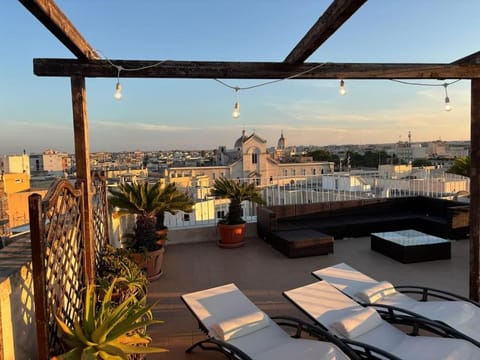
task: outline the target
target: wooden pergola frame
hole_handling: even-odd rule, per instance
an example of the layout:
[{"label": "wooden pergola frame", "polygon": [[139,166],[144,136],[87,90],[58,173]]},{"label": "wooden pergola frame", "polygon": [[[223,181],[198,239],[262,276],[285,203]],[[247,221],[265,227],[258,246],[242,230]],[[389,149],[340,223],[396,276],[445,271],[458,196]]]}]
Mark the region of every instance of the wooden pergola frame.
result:
[{"label": "wooden pergola frame", "polygon": [[[224,79],[228,78],[257,79],[282,79],[316,67],[315,69],[294,78],[299,79],[442,79],[451,78],[471,80],[471,151],[470,216],[470,269],[469,294],[471,299],[479,301],[480,281],[480,154],[480,52],[469,55],[450,63],[429,64],[415,63],[406,64],[378,63],[326,63],[321,66],[317,63],[304,63],[312,54],[368,0],[334,0],[313,26],[282,62],[218,62],[184,61],[151,61],[111,60],[117,67],[132,68],[156,64],[156,66],[135,72],[122,72],[122,77],[148,78],[211,78]],[[92,239],[92,200],[90,172],[90,155],[85,81],[85,77],[101,77],[110,78],[118,76],[118,69],[109,62],[101,59],[94,50],[52,0],[18,0],[75,55],[77,59],[34,59],[34,73],[39,76],[59,76],[71,78],[71,83],[77,179],[84,184],[85,206],[86,238]]]}]

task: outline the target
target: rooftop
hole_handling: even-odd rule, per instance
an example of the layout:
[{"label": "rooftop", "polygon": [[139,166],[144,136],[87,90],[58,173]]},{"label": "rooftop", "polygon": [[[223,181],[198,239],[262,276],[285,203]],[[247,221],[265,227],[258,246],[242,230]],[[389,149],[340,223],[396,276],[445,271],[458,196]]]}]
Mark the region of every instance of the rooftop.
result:
[{"label": "rooftop", "polygon": [[261,309],[271,316],[280,315],[289,315],[309,320],[282,296],[283,291],[304,285],[316,281],[310,272],[324,267],[344,262],[378,280],[387,280],[396,285],[419,285],[446,290],[468,297],[469,261],[469,240],[452,241],[452,258],[448,260],[403,264],[370,250],[370,238],[346,238],[335,242],[334,254],[328,255],[289,259],[258,238],[248,238],[244,247],[236,249],[220,249],[213,241],[189,244],[168,245],[165,260],[163,277],[149,285],[149,297],[151,301],[161,300],[154,310],[156,318],[166,322],[161,325],[153,326],[149,329],[153,339],[153,345],[165,347],[169,350],[168,354],[149,355],[147,359],[224,359],[223,355],[196,349],[192,354],[185,354],[185,349],[205,336],[198,328],[196,320],[181,301],[180,296],[187,293],[233,282]]}]

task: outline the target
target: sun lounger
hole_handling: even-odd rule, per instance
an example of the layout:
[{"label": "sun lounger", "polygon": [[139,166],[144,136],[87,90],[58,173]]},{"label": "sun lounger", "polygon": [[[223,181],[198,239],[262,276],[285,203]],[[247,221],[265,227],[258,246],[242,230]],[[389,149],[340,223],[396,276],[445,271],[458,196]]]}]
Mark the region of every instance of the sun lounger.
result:
[{"label": "sun lounger", "polygon": [[[402,314],[434,320],[447,325],[467,336],[480,346],[480,304],[463,297],[447,292],[435,289],[412,286],[404,286],[394,287],[391,283],[384,281],[380,282],[358,271],[346,264],[343,263],[315,271],[311,273],[316,277],[327,281],[345,294],[363,305],[373,305],[386,319],[397,314]],[[422,299],[418,300],[404,294],[412,293],[421,295]]]},{"label": "sun lounger", "polygon": [[421,360],[438,360],[442,359],[455,360],[467,360],[480,359],[480,349],[468,341],[460,339],[423,336],[411,336],[406,334],[398,328],[383,320],[373,308],[363,307],[325,281],[320,281],[315,283],[284,292],[285,296],[294,304],[317,323],[322,325],[332,332],[344,338],[373,346],[402,359]]},{"label": "sun lounger", "polygon": [[207,333],[208,338],[192,345],[186,352],[190,353],[196,347],[206,350],[214,350],[225,354],[228,358],[235,359],[275,360],[279,359],[292,360],[305,360],[324,359],[328,360],[355,359],[360,359],[351,349],[327,332],[306,323],[289,318],[282,318],[278,320],[281,325],[295,326],[296,334],[299,338],[303,329],[312,335],[327,341],[320,341],[313,339],[307,339],[293,338],[272,319],[264,313],[253,303],[233,284],[230,284],[187,294],[181,297],[188,308],[197,319],[202,330]]}]

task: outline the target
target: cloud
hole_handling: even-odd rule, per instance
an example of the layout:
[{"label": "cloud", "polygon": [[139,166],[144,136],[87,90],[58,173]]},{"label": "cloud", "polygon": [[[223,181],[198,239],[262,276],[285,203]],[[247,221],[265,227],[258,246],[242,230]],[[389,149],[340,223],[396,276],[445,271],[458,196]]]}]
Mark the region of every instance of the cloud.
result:
[{"label": "cloud", "polygon": [[168,132],[191,131],[198,130],[198,128],[189,126],[175,126],[163,124],[159,124],[132,122],[125,122],[103,121],[91,121],[92,126],[97,126],[107,128],[111,128],[116,130],[120,129],[127,130],[131,130],[136,132],[143,131],[164,132]]}]

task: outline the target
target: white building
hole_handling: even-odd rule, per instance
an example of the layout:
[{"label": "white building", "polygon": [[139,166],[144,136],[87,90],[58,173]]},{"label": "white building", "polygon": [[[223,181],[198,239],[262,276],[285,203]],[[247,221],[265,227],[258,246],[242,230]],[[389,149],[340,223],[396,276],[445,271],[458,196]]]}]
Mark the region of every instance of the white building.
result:
[{"label": "white building", "polygon": [[30,176],[30,169],[29,154],[24,153],[20,155],[5,155],[1,156],[0,161],[0,171],[4,173],[26,173]]},{"label": "white building", "polygon": [[[286,183],[291,183],[310,176],[317,176],[334,172],[334,162],[293,162],[285,163],[274,159],[272,155],[267,150],[267,146],[266,141],[255,133],[246,136],[244,129],[241,136],[235,141],[233,149],[227,150],[225,146],[219,147],[217,154],[217,162],[222,165],[217,166],[201,167],[177,167],[168,169],[167,173],[169,180],[187,186],[192,186],[197,176],[206,176],[211,180],[221,177],[233,179],[250,179],[255,182],[258,186],[265,186],[270,185],[279,181]],[[280,144],[284,145],[286,141],[282,134]]]}]

